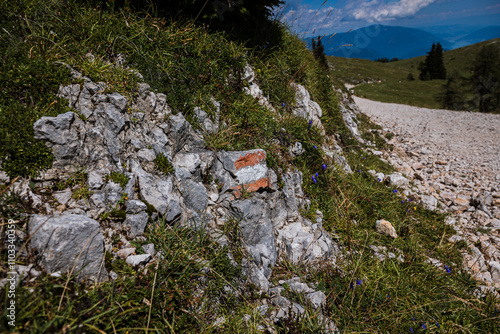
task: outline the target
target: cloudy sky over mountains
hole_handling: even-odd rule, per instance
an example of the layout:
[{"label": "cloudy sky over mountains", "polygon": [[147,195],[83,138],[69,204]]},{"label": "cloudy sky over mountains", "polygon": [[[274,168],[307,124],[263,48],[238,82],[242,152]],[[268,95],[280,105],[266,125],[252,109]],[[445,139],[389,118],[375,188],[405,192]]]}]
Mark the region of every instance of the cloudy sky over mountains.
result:
[{"label": "cloudy sky over mountains", "polygon": [[500,19],[500,4],[498,0],[376,0],[368,1],[350,0],[287,0],[285,5],[279,12],[296,33],[306,36],[343,32],[372,24],[396,25],[412,27],[431,25],[446,25],[457,24],[480,25],[499,25]]}]

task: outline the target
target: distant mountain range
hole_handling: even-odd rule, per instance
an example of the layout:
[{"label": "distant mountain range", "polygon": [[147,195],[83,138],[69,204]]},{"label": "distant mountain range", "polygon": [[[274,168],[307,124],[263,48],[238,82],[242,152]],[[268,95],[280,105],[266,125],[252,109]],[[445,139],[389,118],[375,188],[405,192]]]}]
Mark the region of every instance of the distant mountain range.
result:
[{"label": "distant mountain range", "polygon": [[[500,37],[500,26],[479,27],[475,26],[438,26],[419,29],[395,26],[373,25],[344,33],[340,33],[324,36],[322,40],[326,55],[350,58],[372,59],[385,58],[390,59],[394,58],[405,59],[425,55],[430,49],[434,42],[440,42],[444,49],[448,50]],[[304,39],[310,49],[312,37]]]}]

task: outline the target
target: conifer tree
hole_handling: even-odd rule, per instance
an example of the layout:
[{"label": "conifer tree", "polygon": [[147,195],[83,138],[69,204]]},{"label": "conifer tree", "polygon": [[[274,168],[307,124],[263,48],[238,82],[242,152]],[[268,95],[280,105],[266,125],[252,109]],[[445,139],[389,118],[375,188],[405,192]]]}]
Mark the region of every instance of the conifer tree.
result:
[{"label": "conifer tree", "polygon": [[326,56],[324,51],[324,47],[321,41],[321,37],[319,35],[316,40],[314,38],[313,41],[313,53],[314,57],[318,60],[323,67],[327,68],[328,66]]},{"label": "conifer tree", "polygon": [[436,43],[432,43],[431,51],[427,53],[427,56],[424,62],[419,65],[420,74],[418,79],[422,80],[446,79],[446,69],[444,65],[443,58],[443,50],[441,45],[438,41],[437,45]]},{"label": "conifer tree", "polygon": [[500,112],[500,49],[494,44],[482,47],[475,59],[472,68],[472,75],[470,79],[470,83],[477,99],[476,105],[478,105],[480,112]]},{"label": "conifer tree", "polygon": [[441,45],[439,42],[436,44],[435,53],[435,66],[433,76],[436,79],[446,79],[446,69],[444,65],[443,56],[443,50]]},{"label": "conifer tree", "polygon": [[446,84],[442,86],[441,92],[436,96],[436,100],[442,104],[445,109],[456,110],[465,110],[468,104],[464,97],[467,95],[466,90],[466,79],[460,76],[458,72],[456,72],[451,75]]}]

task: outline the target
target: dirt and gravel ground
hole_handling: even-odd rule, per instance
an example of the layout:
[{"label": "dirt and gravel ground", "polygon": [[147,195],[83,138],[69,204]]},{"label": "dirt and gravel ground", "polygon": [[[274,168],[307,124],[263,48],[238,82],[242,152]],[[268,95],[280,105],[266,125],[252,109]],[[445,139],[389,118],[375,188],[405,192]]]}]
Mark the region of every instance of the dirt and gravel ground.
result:
[{"label": "dirt and gravel ground", "polygon": [[469,165],[472,170],[476,168],[485,174],[493,177],[500,172],[500,115],[457,111],[429,109],[404,105],[378,102],[357,97],[353,98],[362,112],[369,116],[372,120],[393,132],[413,138],[418,144],[434,153],[440,159],[449,159],[458,160]]}]

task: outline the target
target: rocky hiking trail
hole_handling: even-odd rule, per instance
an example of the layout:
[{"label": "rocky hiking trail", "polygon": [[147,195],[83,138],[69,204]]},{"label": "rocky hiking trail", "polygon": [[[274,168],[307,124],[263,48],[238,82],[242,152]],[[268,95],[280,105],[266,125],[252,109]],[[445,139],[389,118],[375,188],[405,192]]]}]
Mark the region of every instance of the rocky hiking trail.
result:
[{"label": "rocky hiking trail", "polygon": [[397,104],[377,102],[357,97],[353,97],[360,110],[383,128],[384,133],[391,132],[395,136],[388,142],[394,145],[394,151],[382,153],[384,158],[415,184],[412,191],[425,203],[428,208],[442,210],[451,213],[448,223],[454,225],[457,235],[450,237],[449,242],[467,241],[469,251],[466,255],[463,266],[476,278],[484,282],[483,291],[500,288],[500,115],[444,110],[436,110]]}]

